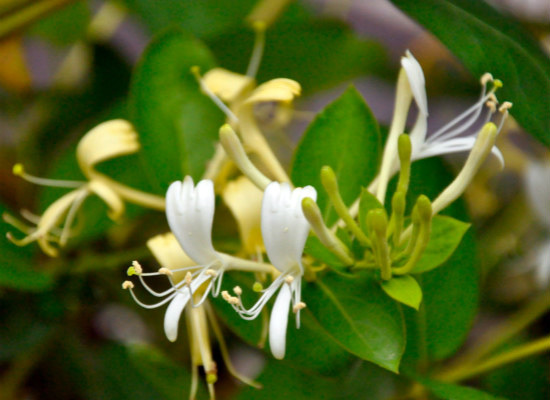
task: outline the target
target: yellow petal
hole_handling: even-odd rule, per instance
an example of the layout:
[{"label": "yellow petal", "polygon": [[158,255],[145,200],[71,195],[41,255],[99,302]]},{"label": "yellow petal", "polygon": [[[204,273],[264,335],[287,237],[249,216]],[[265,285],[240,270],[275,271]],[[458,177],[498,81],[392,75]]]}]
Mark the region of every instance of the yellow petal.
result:
[{"label": "yellow petal", "polygon": [[244,249],[249,254],[255,254],[259,249],[263,249],[263,243],[261,233],[261,205],[263,196],[263,192],[256,187],[250,180],[242,176],[228,183],[222,195],[224,201],[227,205],[236,219]]},{"label": "yellow petal", "polygon": [[[170,231],[169,233],[156,235],[147,241],[147,246],[162,267],[172,270],[196,265],[196,263],[184,252],[179,243],[173,234]],[[173,275],[174,282],[179,282],[185,278],[186,272],[178,272]]]},{"label": "yellow petal", "polygon": [[219,97],[225,102],[231,102],[235,101],[254,87],[255,83],[254,79],[248,76],[239,74],[220,68],[214,68],[207,72],[203,77],[203,81],[210,91],[211,91]]},{"label": "yellow petal", "polygon": [[120,218],[125,211],[125,207],[124,203],[118,194],[115,192],[107,185],[100,180],[100,174],[99,177],[90,181],[88,185],[88,189],[102,199],[106,203],[109,208],[108,216],[113,220],[116,220]]},{"label": "yellow petal", "polygon": [[88,132],[80,141],[77,147],[77,158],[81,169],[88,179],[93,171],[93,166],[98,163],[118,156],[130,154],[137,152],[140,147],[137,134],[132,125],[127,121],[119,119],[105,122],[100,124]]},{"label": "yellow petal", "polygon": [[301,87],[299,83],[293,80],[284,78],[278,78],[266,82],[257,87],[249,97],[247,98],[245,103],[249,104],[259,102],[267,102],[271,101],[280,102],[289,102],[301,94]]}]

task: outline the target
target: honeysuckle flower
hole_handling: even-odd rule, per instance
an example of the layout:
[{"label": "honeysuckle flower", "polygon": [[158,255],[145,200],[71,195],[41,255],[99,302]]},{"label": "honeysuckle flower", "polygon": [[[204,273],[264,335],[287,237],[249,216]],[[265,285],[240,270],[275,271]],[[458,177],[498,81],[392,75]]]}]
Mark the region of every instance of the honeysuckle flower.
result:
[{"label": "honeysuckle flower", "polygon": [[[273,79],[256,87],[254,79],[249,76],[237,74],[221,68],[216,68],[207,72],[199,81],[204,92],[210,96],[213,100],[228,116],[230,122],[239,133],[244,144],[250,152],[255,154],[274,179],[281,181],[289,181],[287,174],[273,153],[259,127],[254,110],[256,105],[268,103],[275,103],[286,108],[301,92],[301,87],[298,82],[284,78]],[[208,170],[206,176],[214,178],[217,171]],[[228,107],[223,102],[227,103]]]},{"label": "honeysuckle flower", "polygon": [[[72,188],[73,190],[52,203],[45,211],[41,217],[36,218],[36,227],[31,227],[21,223],[16,223],[12,217],[4,216],[5,220],[23,231],[27,236],[21,239],[16,239],[10,232],[7,237],[14,243],[21,246],[37,241],[42,250],[50,256],[58,255],[58,250],[53,244],[63,247],[66,243],[70,235],[70,229],[78,210],[89,195],[94,194],[103,200],[109,208],[108,216],[115,221],[124,213],[124,199],[159,209],[164,209],[164,202],[162,198],[135,190],[117,182],[94,169],[98,163],[117,157],[134,153],[140,149],[137,134],[129,122],[122,120],[113,120],[102,123],[88,132],[80,141],[77,147],[76,154],[79,166],[88,181],[66,181],[38,178],[27,174],[21,164],[17,164],[14,168],[14,173],[31,182],[40,185]],[[63,228],[59,226],[64,218]]]},{"label": "honeysuckle flower", "polygon": [[262,206],[262,213],[261,226],[263,239],[267,254],[271,262],[280,273],[268,288],[264,290],[259,300],[249,309],[244,308],[240,300],[240,294],[236,290],[237,300],[226,292],[223,293],[225,299],[235,308],[242,318],[249,320],[257,317],[265,305],[274,294],[279,291],[272,310],[269,326],[269,337],[271,351],[275,358],[281,359],[285,356],[286,340],[286,331],[290,304],[296,315],[296,323],[298,328],[300,322],[299,311],[306,306],[301,300],[301,279],[304,272],[301,259],[309,229],[309,224],[304,216],[301,205],[303,199],[308,197],[316,201],[316,190],[310,186],[292,189],[288,183],[272,182],[265,190]]},{"label": "honeysuckle flower", "polygon": [[[425,85],[425,79],[421,66],[408,50],[401,60],[402,67],[399,78],[393,119],[384,151],[383,161],[379,178],[376,183],[378,200],[384,201],[388,179],[398,170],[397,147],[397,140],[399,135],[403,133],[411,102],[413,98],[418,108],[418,114],[410,134],[412,149],[411,159],[414,160],[471,150],[475,142],[478,130],[472,130],[473,125],[480,122],[487,123],[493,114],[498,110],[502,115],[498,128],[500,130],[511,106],[509,102],[504,102],[500,107],[494,94],[497,89],[503,84],[488,74],[484,74],[481,79],[482,90],[479,100],[466,110],[432,134],[427,135],[428,121],[428,106]],[[491,150],[503,166],[503,156],[496,146]],[[491,90],[487,89],[488,83],[492,83]],[[486,116],[482,116],[485,109]]]},{"label": "honeysuckle flower", "polygon": [[533,162],[527,166],[525,177],[525,181],[528,198],[534,215],[542,226],[543,226],[545,237],[536,247],[536,259],[535,280],[538,287],[542,289],[547,288],[550,283],[550,188],[549,184],[550,180],[550,164],[545,164]]}]

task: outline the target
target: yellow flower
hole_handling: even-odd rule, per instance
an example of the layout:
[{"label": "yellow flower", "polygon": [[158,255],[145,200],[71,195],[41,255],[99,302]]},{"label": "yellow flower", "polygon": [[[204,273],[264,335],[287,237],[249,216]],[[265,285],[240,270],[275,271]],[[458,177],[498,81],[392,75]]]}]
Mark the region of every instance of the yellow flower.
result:
[{"label": "yellow flower", "polygon": [[[91,130],[82,138],[77,147],[76,153],[79,166],[88,181],[64,181],[39,178],[27,174],[21,164],[15,165],[13,170],[15,174],[33,183],[41,185],[74,188],[71,192],[64,195],[50,205],[36,222],[36,227],[30,227],[16,221],[10,216],[4,214],[4,219],[27,234],[23,239],[16,239],[10,232],[7,237],[17,245],[23,246],[36,241],[44,252],[53,257],[58,256],[58,250],[53,244],[63,247],[69,238],[70,229],[77,212],[86,198],[91,194],[95,194],[104,201],[109,208],[108,214],[111,219],[116,220],[122,215],[125,209],[124,200],[128,200],[162,210],[164,206],[164,200],[156,196],[143,193],[116,182],[107,176],[95,170],[95,166],[100,162],[117,157],[134,153],[140,149],[137,134],[129,122],[122,120],[111,120],[103,123]],[[59,227],[64,218],[63,228]]]}]

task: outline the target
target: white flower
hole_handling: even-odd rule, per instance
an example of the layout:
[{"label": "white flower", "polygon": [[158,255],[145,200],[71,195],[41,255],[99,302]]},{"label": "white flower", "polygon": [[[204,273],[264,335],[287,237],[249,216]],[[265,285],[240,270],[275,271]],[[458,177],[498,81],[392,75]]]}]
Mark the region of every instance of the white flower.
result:
[{"label": "white flower", "polygon": [[[488,111],[484,122],[488,122],[495,109],[485,106],[488,101],[496,107],[494,92],[498,87],[498,83],[487,93],[487,84],[494,79],[487,74],[481,79],[482,91],[479,99],[475,104],[438,130],[427,137],[427,126],[428,108],[424,76],[421,66],[411,53],[407,51],[406,56],[402,57],[401,64],[407,76],[411,91],[418,108],[418,115],[410,136],[412,144],[412,159],[417,160],[434,156],[466,151],[470,151],[475,141],[477,130],[467,132],[480,117],[485,107]],[[504,164],[501,152],[494,146],[492,151],[497,157],[501,164]]]},{"label": "white flower", "polygon": [[527,195],[533,210],[533,214],[544,228],[546,237],[536,246],[536,262],[535,279],[538,286],[542,289],[547,288],[550,282],[550,236],[550,205],[550,164],[530,163],[527,168],[525,178]]},{"label": "white flower", "polygon": [[[129,275],[137,275],[146,290],[154,296],[166,298],[155,304],[151,305],[145,304],[138,300],[132,290],[132,286],[126,285],[137,303],[146,308],[156,308],[170,302],[165,313],[164,327],[167,338],[171,341],[176,341],[180,316],[188,302],[192,300],[194,307],[201,306],[211,291],[215,297],[219,293],[225,265],[222,255],[214,250],[211,238],[211,234],[215,205],[215,195],[212,181],[202,179],[195,188],[192,178],[188,176],[182,182],[178,181],[171,184],[166,195],[166,212],[168,223],[181,248],[179,252],[174,249],[174,240],[171,245],[166,244],[166,251],[172,254],[181,253],[177,260],[153,273],[143,273],[140,266],[135,262],[128,272]],[[143,279],[144,276],[157,276],[162,275],[167,276],[171,284],[170,288],[163,292],[158,292],[150,288]],[[185,271],[185,277],[176,283],[171,276]],[[192,299],[194,294],[199,288],[202,292],[200,299],[196,303]],[[202,288],[205,283],[206,287]]]},{"label": "white flower", "polygon": [[291,189],[288,183],[272,182],[266,189],[263,197],[261,217],[261,227],[264,244],[271,263],[276,267],[280,274],[264,292],[254,306],[247,310],[239,303],[232,305],[244,319],[253,319],[257,317],[270,298],[279,290],[271,315],[269,329],[270,347],[275,358],[282,359],[285,353],[288,316],[291,301],[296,315],[296,323],[299,328],[299,310],[306,306],[301,301],[301,280],[303,273],[301,258],[309,230],[309,224],[303,214],[301,206],[302,201],[306,196],[316,200],[316,190],[310,186],[302,188]]}]

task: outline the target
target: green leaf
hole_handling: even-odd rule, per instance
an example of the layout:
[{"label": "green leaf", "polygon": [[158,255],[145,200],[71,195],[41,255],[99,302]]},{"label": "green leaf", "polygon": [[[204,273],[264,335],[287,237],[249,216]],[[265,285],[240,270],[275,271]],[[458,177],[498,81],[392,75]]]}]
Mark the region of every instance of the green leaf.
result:
[{"label": "green leaf", "polygon": [[[404,310],[407,327],[407,349],[403,360],[415,362],[422,359],[435,360],[446,358],[455,352],[463,342],[471,326],[476,313],[479,288],[479,279],[476,264],[476,247],[472,231],[467,231],[456,250],[446,262],[440,267],[416,276],[423,292],[423,302],[418,312],[405,308]],[[433,158],[415,162],[412,167],[407,204],[409,211],[418,195],[424,194],[433,200],[453,179],[453,175],[448,172],[441,160]],[[467,221],[467,215],[462,201],[456,201],[442,212]],[[395,183],[394,179],[389,191],[392,194]]]},{"label": "green leaf", "polygon": [[[355,77],[382,70],[386,64],[385,50],[377,43],[360,38],[345,23],[334,21],[322,21],[305,18],[290,20],[284,15],[281,20],[268,30],[266,36],[266,46],[258,74],[258,81],[261,82],[278,77],[284,77],[296,80],[300,83],[305,94],[333,87],[337,84],[347,81]],[[253,36],[249,28],[224,34],[208,42],[221,65],[233,71],[245,72],[253,44]]]},{"label": "green leaf", "polygon": [[90,19],[90,6],[85,2],[75,2],[64,7],[52,13],[38,21],[30,27],[29,32],[32,35],[36,35],[47,39],[57,46],[64,46],[73,44],[78,40],[84,38],[87,32]]},{"label": "green leaf", "polygon": [[257,0],[236,1],[232,0],[210,0],[192,1],[170,0],[157,0],[153,2],[149,0],[124,0],[125,4],[133,11],[138,14],[144,24],[155,34],[168,26],[175,25],[179,26],[199,37],[218,35],[235,26],[241,26],[243,21]]},{"label": "green leaf", "polygon": [[411,275],[406,275],[402,276],[398,276],[392,277],[392,279],[388,281],[383,281],[381,285],[382,289],[391,297],[396,300],[417,310],[418,310],[422,300],[422,291],[417,281]]},{"label": "green leaf", "polygon": [[444,400],[506,400],[501,397],[497,397],[479,390],[446,382],[442,382],[422,377],[415,377],[415,379],[430,390],[438,398]]},{"label": "green leaf", "polygon": [[317,202],[328,224],[332,224],[337,219],[337,215],[331,207],[328,198],[320,181],[320,169],[326,165],[332,167],[338,179],[340,192],[345,203],[350,205],[359,195],[362,186],[366,186],[374,177],[377,171],[380,148],[380,137],[378,125],[371,112],[361,96],[354,87],[350,87],[336,100],[319,113],[307,130],[296,150],[291,174],[292,180],[297,186],[313,185],[317,190],[318,195]]},{"label": "green leaf", "polygon": [[479,77],[486,72],[490,72],[505,83],[497,97],[514,103],[511,113],[522,126],[544,144],[550,147],[550,95],[550,59],[544,54],[534,38],[516,21],[500,14],[486,3],[463,0],[428,0],[420,2],[411,2],[407,0],[392,0],[396,5],[423,25],[440,39],[464,64],[474,76]]},{"label": "green leaf", "polygon": [[356,276],[352,278],[343,277],[335,274],[327,274],[320,280],[304,285],[302,297],[319,323],[333,339],[348,351],[362,358],[394,372],[398,371],[400,361],[405,345],[404,328],[402,316],[399,305],[390,299],[380,288],[377,282],[371,277],[366,275]]},{"label": "green leaf", "polygon": [[344,266],[343,262],[324,246],[316,236],[308,236],[305,247],[304,252],[312,256],[318,260],[332,267],[342,267]]},{"label": "green leaf", "polygon": [[198,84],[190,71],[191,67],[198,65],[203,73],[215,66],[212,55],[204,45],[190,35],[178,30],[169,30],[158,36],[150,43],[134,73],[131,86],[132,119],[139,133],[148,174],[158,180],[158,193],[164,193],[172,181],[181,179],[187,174],[199,179],[212,155],[219,128],[224,122],[223,115],[206,95],[200,92]]},{"label": "green leaf", "polygon": [[463,222],[448,216],[435,216],[432,220],[432,229],[429,242],[419,261],[410,272],[415,274],[429,271],[442,265],[453,253],[461,242],[462,238],[471,224]]},{"label": "green leaf", "polygon": [[359,221],[360,226],[363,232],[368,232],[366,224],[366,217],[368,213],[371,209],[384,208],[384,207],[376,197],[372,194],[364,187],[361,192],[358,215]]},{"label": "green leaf", "polygon": [[[0,233],[0,287],[24,291],[43,291],[51,287],[54,282],[54,278],[52,274],[36,268],[33,258],[36,248],[35,244],[30,244],[24,247],[19,247],[9,241],[6,237],[7,232],[12,232],[15,237],[20,238],[23,234],[18,231],[1,220],[0,224],[1,228]],[[0,215],[4,214],[8,210],[0,203]],[[13,213],[9,213],[13,216],[17,216]]]}]

